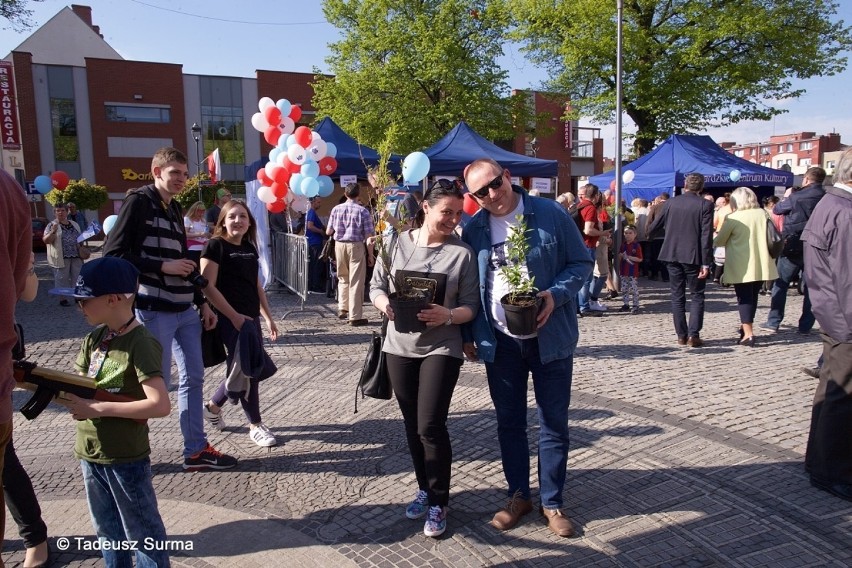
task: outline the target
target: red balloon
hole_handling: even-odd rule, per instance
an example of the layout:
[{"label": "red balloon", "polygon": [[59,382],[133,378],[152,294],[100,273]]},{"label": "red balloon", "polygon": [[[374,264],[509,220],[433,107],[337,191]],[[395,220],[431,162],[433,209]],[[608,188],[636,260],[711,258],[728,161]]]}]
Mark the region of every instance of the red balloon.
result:
[{"label": "red balloon", "polygon": [[54,171],[50,177],[54,188],[60,190],[64,190],[67,186],[70,180],[68,174],[63,171]]},{"label": "red balloon", "polygon": [[289,180],[292,174],[287,168],[279,166],[273,169],[273,178],[276,183],[282,184],[286,184]]},{"label": "red balloon", "polygon": [[258,170],[257,179],[261,184],[263,186],[270,186],[274,182],[268,176],[264,167]]},{"label": "red balloon", "polygon": [[312,140],[312,132],[308,127],[304,126],[299,126],[294,132],[294,138],[297,144],[305,148],[310,147]]},{"label": "red balloon", "polygon": [[286,183],[278,183],[276,182],[272,184],[271,189],[276,198],[283,199],[287,195],[288,191],[288,187]]},{"label": "red balloon", "polygon": [[465,213],[472,216],[479,211],[480,207],[478,203],[475,200],[469,193],[464,193],[464,202],[463,209]]},{"label": "red balloon", "polygon": [[318,163],[320,170],[320,174],[328,176],[332,174],[337,169],[338,165],[336,159],[327,155],[326,157],[322,158]]},{"label": "red balloon", "polygon": [[282,159],[282,167],[286,169],[292,173],[299,173],[301,169],[301,166],[290,161],[288,157],[284,156]]},{"label": "red balloon", "polygon": [[302,111],[299,105],[293,105],[289,114],[289,117],[297,124],[302,115]]},{"label": "red balloon", "polygon": [[268,125],[276,126],[280,123],[282,115],[280,109],[273,105],[267,108],[264,112],[264,116],[267,121]]},{"label": "red balloon", "polygon": [[284,211],[286,207],[284,201],[277,201],[270,203],[266,204],[268,211],[272,213],[280,213]]},{"label": "red balloon", "polygon": [[270,126],[265,130],[264,135],[265,140],[272,146],[276,146],[282,132],[276,124],[275,126]]}]

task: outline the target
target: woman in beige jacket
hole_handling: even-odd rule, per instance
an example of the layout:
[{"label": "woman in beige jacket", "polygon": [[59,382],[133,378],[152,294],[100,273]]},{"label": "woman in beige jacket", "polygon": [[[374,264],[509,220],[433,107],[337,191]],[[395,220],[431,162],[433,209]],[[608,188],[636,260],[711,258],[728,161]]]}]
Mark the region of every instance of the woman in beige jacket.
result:
[{"label": "woman in beige jacket", "polygon": [[[79,255],[77,239],[80,233],[80,228],[75,222],[68,219],[68,209],[64,203],[57,203],[54,207],[55,220],[49,223],[45,228],[42,240],[46,244],[48,265],[53,268],[56,288],[73,288],[79,275],[83,262]],[[61,297],[60,305],[66,307],[71,305],[68,297]]]},{"label": "woman in beige jacket", "polygon": [[754,341],[753,325],[760,289],[763,281],[776,279],[778,275],[774,259],[769,254],[766,236],[768,215],[761,207],[754,192],[746,187],[739,187],[731,195],[731,206],[734,211],[725,217],[714,240],[714,246],[724,246],[726,250],[725,268],[723,275],[724,284],[734,284],[741,324],[739,345],[754,347]]}]

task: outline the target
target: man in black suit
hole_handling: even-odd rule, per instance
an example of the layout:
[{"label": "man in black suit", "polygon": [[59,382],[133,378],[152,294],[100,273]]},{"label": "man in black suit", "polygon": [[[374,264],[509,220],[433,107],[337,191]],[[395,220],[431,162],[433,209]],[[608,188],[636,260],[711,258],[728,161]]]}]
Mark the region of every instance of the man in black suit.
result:
[{"label": "man in black suit", "polygon": [[[704,344],[699,335],[703,326],[705,285],[712,259],[713,204],[699,195],[704,186],[704,176],[698,172],[685,175],[683,193],[667,202],[648,228],[648,233],[652,235],[664,229],[665,236],[658,260],[666,263],[670,281],[672,313],[679,344],[699,347]],[[686,317],[686,288],[690,290],[690,314],[688,324]]]}]

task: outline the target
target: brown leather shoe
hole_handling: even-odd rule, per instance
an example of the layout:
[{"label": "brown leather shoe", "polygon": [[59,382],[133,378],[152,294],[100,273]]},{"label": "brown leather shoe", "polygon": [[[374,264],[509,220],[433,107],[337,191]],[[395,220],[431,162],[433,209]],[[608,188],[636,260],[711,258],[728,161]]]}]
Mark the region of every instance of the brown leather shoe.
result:
[{"label": "brown leather shoe", "polygon": [[561,537],[569,537],[574,536],[575,532],[573,525],[570,519],[563,514],[560,509],[546,509],[542,507],[540,511],[543,517],[546,519],[548,527],[552,532]]},{"label": "brown leather shoe", "polygon": [[362,319],[356,319],[348,321],[350,325],[354,327],[363,326],[368,324],[368,320],[364,318],[360,318]]},{"label": "brown leather shoe", "polygon": [[338,318],[341,319],[348,319],[348,311],[347,311],[342,310],[338,311]]},{"label": "brown leather shoe", "polygon": [[504,531],[509,530],[516,526],[521,517],[531,512],[533,507],[531,500],[522,498],[520,491],[516,491],[514,495],[509,500],[506,506],[495,514],[490,524],[499,530]]},{"label": "brown leather shoe", "polygon": [[690,347],[697,348],[703,346],[704,342],[703,341],[700,337],[696,336],[692,336],[687,339],[687,345]]},{"label": "brown leather shoe", "polygon": [[683,346],[687,345],[687,338],[685,337],[678,337],[677,343],[679,344],[677,345]]}]

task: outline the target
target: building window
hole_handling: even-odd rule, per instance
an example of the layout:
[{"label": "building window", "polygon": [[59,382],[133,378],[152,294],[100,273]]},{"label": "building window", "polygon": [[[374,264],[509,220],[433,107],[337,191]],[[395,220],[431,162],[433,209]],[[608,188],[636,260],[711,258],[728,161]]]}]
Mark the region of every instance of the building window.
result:
[{"label": "building window", "polygon": [[826,162],[826,169],[829,170],[833,170],[835,167],[835,161],[831,160]]},{"label": "building window", "polygon": [[784,151],[784,146],[783,144],[779,144],[778,147],[778,153],[783,153]]},{"label": "building window", "polygon": [[808,151],[812,149],[812,144],[811,140],[806,142],[801,142],[799,145],[799,150],[802,151]]},{"label": "building window", "polygon": [[111,122],[129,122],[166,124],[170,122],[170,107],[165,107],[147,106],[125,105],[108,103],[105,105],[106,119]]},{"label": "building window", "polygon": [[793,150],[793,145],[792,143],[788,143],[786,146],[786,151],[788,152],[792,152]]},{"label": "building window", "polygon": [[807,167],[811,166],[812,160],[811,158],[803,158],[802,160],[801,158],[799,165],[802,166],[807,166]]},{"label": "building window", "polygon": [[744,155],[744,150],[742,149],[738,149],[734,151],[734,156],[742,158]]},{"label": "building window", "polygon": [[243,130],[242,86],[239,78],[201,76],[200,81],[203,149],[205,157],[218,147],[222,164],[245,164],[245,148]]},{"label": "building window", "polygon": [[777,163],[776,168],[780,168],[784,165],[788,165],[792,166],[792,159],[779,159],[775,162]]},{"label": "building window", "polygon": [[756,152],[756,149],[754,148],[750,148],[750,155],[754,156]]},{"label": "building window", "polygon": [[47,71],[49,100],[50,104],[51,122],[56,168],[65,171],[78,169],[75,164],[67,164],[79,162],[79,146],[77,136],[73,73],[71,67],[59,66],[48,66]]}]

